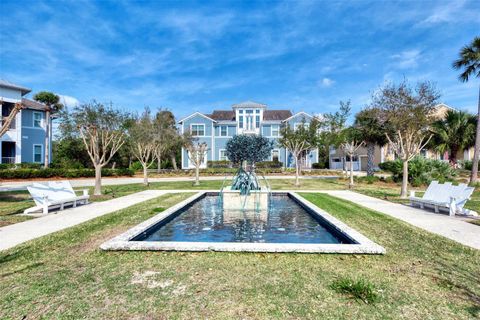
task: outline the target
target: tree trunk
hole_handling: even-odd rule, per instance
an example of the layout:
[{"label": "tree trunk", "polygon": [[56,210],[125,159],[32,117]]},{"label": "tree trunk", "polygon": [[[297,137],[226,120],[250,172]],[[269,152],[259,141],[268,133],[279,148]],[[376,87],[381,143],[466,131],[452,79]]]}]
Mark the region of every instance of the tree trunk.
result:
[{"label": "tree trunk", "polygon": [[201,185],[200,184],[199,177],[199,170],[200,166],[198,164],[195,168],[195,186]]},{"label": "tree trunk", "polygon": [[296,158],[295,162],[296,170],[295,186],[300,186],[299,180],[300,170],[300,160],[299,162],[300,155],[297,155]]},{"label": "tree trunk", "polygon": [[408,161],[403,161],[403,175],[402,182],[401,193],[400,197],[403,198],[407,198],[408,186]]},{"label": "tree trunk", "polygon": [[480,143],[480,85],[479,88],[478,108],[477,115],[477,123],[476,134],[474,151],[474,155],[472,163],[472,169],[470,179],[470,184],[475,184],[477,180],[478,172],[478,167]]},{"label": "tree trunk", "polygon": [[45,141],[44,160],[44,168],[48,168],[49,166],[49,154],[50,134],[50,111],[47,107],[46,112],[46,126]]},{"label": "tree trunk", "polygon": [[449,161],[452,167],[456,167],[457,162],[457,158],[458,148],[456,147],[452,147],[450,151],[451,154],[449,154]]},{"label": "tree trunk", "polygon": [[374,160],[375,144],[370,142],[367,145],[367,176],[374,176]]},{"label": "tree trunk", "polygon": [[350,156],[350,176],[349,185],[349,189],[352,189],[354,185],[353,172],[353,156]]},{"label": "tree trunk", "polygon": [[142,162],[143,170],[143,183],[146,187],[147,186],[149,185],[148,178],[147,164],[145,163],[144,165]]},{"label": "tree trunk", "polygon": [[161,156],[160,154],[157,158],[157,173],[160,174],[161,172]]},{"label": "tree trunk", "polygon": [[99,165],[95,165],[95,180],[94,195],[102,195],[101,186],[101,171],[102,167]]},{"label": "tree trunk", "polygon": [[171,158],[171,160],[173,167],[174,170],[178,170],[176,159],[175,155],[172,155]]}]

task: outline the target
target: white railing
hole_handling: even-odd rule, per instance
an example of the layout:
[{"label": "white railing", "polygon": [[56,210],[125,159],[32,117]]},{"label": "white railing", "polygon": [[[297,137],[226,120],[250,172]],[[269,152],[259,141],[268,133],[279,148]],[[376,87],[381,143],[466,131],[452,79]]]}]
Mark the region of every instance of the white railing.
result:
[{"label": "white railing", "polygon": [[1,159],[1,163],[6,164],[14,164],[15,162],[15,157],[2,157]]}]

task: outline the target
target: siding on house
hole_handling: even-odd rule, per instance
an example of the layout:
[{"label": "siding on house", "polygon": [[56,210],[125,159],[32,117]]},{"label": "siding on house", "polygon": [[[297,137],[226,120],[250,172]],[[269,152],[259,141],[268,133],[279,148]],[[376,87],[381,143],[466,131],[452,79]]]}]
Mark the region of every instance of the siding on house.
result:
[{"label": "siding on house", "polygon": [[[215,110],[210,114],[202,114],[197,112],[179,121],[182,132],[190,131],[191,124],[203,124],[205,127],[205,135],[201,137],[196,137],[196,142],[205,142],[208,146],[207,161],[216,161],[220,160],[220,151],[226,149],[226,144],[232,137],[236,135],[239,127],[239,119],[236,119],[236,115],[245,117],[247,114],[245,110],[254,110],[252,114],[254,118],[258,115],[263,116],[260,120],[260,127],[255,122],[256,132],[274,141],[274,150],[278,150],[279,160],[286,167],[292,167],[296,164],[291,154],[286,150],[278,145],[278,137],[272,137],[272,126],[276,125],[280,130],[280,126],[287,124],[293,126],[304,118],[312,118],[308,114],[302,113],[292,116],[291,112],[287,110],[268,110],[266,105],[248,101],[232,106],[233,111],[229,110]],[[318,161],[318,152],[315,150],[306,155],[306,164],[309,166]],[[189,169],[188,151],[182,148],[182,169]],[[227,136],[221,136],[221,128],[227,125]],[[247,120],[243,117],[244,129]],[[244,113],[240,113],[239,110],[244,110]],[[257,114],[255,110],[260,110]]]}]

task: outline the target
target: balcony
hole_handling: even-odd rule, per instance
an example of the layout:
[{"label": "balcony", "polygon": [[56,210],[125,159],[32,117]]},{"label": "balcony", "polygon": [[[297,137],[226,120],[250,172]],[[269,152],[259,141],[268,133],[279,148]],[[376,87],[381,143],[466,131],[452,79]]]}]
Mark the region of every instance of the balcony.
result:
[{"label": "balcony", "polygon": [[2,157],[1,159],[1,163],[4,164],[14,164],[15,162],[15,157]]}]

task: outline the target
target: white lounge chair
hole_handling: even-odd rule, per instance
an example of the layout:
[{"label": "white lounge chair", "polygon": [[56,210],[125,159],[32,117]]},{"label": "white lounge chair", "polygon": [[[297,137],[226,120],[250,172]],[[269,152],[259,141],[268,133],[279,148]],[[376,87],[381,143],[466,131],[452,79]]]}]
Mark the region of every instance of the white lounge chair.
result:
[{"label": "white lounge chair", "polygon": [[49,210],[56,209],[63,210],[65,206],[70,206],[75,207],[80,204],[88,204],[89,195],[88,194],[88,190],[83,190],[83,195],[77,196],[71,185],[68,181],[60,181],[58,182],[49,182],[46,184],[34,183],[27,188],[33,199],[36,205],[37,206],[24,210],[25,214],[41,211],[45,214],[47,214]]},{"label": "white lounge chair", "polygon": [[475,212],[464,208],[465,203],[469,200],[475,188],[469,187],[465,184],[459,184],[458,186],[454,186],[450,183],[439,184],[438,181],[433,181],[429,186],[424,194],[421,198],[415,196],[415,191],[411,191],[410,196],[410,201],[412,206],[419,205],[423,210],[425,207],[434,209],[436,213],[443,211],[447,211],[452,216],[456,214],[467,215],[477,215]]}]

